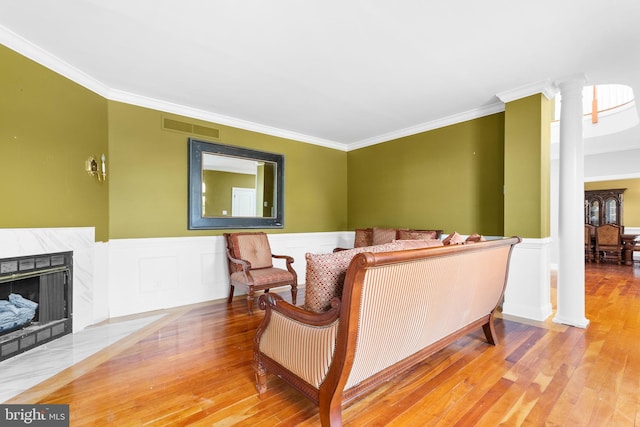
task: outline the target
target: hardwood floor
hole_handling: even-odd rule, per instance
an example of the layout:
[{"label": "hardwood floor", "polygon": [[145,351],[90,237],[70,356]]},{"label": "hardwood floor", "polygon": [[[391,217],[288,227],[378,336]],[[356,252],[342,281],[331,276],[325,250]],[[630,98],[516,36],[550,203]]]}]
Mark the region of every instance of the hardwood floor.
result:
[{"label": "hardwood floor", "polygon": [[[512,318],[496,319],[499,342],[495,347],[487,344],[481,330],[462,338],[411,370],[391,380],[343,409],[344,424],[354,426],[625,426],[640,426],[640,266],[586,265],[586,313],[591,325],[583,329],[554,324],[550,319],[543,323],[518,321]],[[223,302],[205,303],[169,311],[167,316],[12,399],[6,403],[69,403],[72,426],[99,425],[136,426],[192,425],[197,426],[319,426],[318,408],[273,375],[269,375],[268,391],[261,399],[255,391],[252,367],[252,338],[262,316],[258,309],[252,317],[247,316],[245,298],[238,298],[230,306]]]}]

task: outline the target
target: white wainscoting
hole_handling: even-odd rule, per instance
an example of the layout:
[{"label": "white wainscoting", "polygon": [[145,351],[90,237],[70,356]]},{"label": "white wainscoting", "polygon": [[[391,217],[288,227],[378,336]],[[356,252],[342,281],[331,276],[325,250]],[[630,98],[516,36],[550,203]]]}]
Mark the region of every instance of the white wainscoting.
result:
[{"label": "white wainscoting", "polygon": [[[228,294],[227,258],[223,236],[211,236],[209,237],[191,237],[136,239],[114,239],[109,242],[107,275],[108,279],[108,317],[116,317],[206,301],[226,298]],[[352,247],[353,243],[353,232],[328,232],[321,233],[268,234],[273,253],[290,255],[295,258],[294,267],[298,275],[298,284],[304,284],[306,267],[305,252],[326,253],[338,246]],[[274,265],[284,267],[284,261],[276,260]]]},{"label": "white wainscoting", "polygon": [[545,320],[552,312],[552,307],[550,295],[550,273],[549,250],[552,238],[534,239],[525,237],[520,244],[516,245],[512,253],[510,264],[510,268],[503,306],[503,313],[519,317],[540,321]]}]

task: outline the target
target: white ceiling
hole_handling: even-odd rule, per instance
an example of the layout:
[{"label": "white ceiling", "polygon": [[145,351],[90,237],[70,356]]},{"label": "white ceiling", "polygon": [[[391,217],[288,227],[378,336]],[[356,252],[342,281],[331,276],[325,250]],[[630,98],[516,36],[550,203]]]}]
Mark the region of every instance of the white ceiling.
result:
[{"label": "white ceiling", "polygon": [[504,105],[495,95],[546,86],[570,75],[585,74],[588,84],[620,83],[631,86],[636,94],[640,93],[640,1],[636,0],[500,0],[441,2],[422,0],[179,0],[7,0],[0,2],[0,42],[111,99],[123,101],[336,148],[348,150],[502,110]]}]

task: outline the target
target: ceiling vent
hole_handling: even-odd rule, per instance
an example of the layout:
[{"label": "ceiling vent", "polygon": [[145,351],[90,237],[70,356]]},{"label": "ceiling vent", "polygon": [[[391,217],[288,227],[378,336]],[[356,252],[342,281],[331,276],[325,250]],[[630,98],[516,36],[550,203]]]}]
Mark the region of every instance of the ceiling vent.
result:
[{"label": "ceiling vent", "polygon": [[163,130],[175,131],[183,133],[193,134],[203,136],[214,139],[220,139],[220,130],[215,128],[203,126],[166,118],[163,118]]}]

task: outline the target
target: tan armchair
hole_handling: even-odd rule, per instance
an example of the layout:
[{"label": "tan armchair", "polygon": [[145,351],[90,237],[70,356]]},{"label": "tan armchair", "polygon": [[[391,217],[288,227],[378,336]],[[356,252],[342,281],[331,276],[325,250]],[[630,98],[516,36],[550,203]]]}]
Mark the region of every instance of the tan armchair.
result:
[{"label": "tan armchair", "polygon": [[596,262],[599,263],[602,257],[602,261],[609,259],[615,259],[618,265],[620,265],[622,261],[622,256],[623,246],[621,236],[621,229],[619,226],[612,224],[606,224],[596,228]]},{"label": "tan armchair", "polygon": [[[236,285],[247,289],[247,305],[249,314],[253,313],[253,303],[255,292],[263,290],[267,292],[272,288],[287,285],[291,286],[292,303],[296,305],[297,293],[297,274],[291,265],[295,260],[289,256],[272,254],[267,235],[263,232],[243,232],[239,233],[224,233],[227,249],[227,255],[229,263],[229,279],[230,287],[228,299],[228,303],[232,302]],[[271,259],[284,259],[286,263],[286,270],[274,267]]]}]

